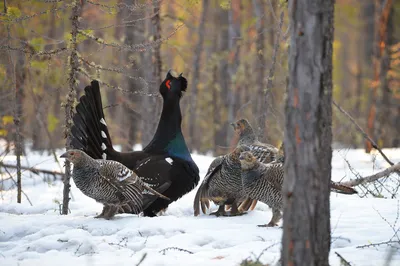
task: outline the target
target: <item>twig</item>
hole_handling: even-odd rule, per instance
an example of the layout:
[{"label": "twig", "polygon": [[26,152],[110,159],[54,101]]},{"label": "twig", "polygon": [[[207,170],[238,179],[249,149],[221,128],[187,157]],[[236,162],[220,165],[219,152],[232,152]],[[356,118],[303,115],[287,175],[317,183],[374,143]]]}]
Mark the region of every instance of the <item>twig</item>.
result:
[{"label": "twig", "polygon": [[65,7],[61,7],[47,10],[37,13],[30,15],[22,16],[15,19],[8,21],[11,22],[19,22],[30,19],[34,17],[50,13],[50,12],[54,12],[61,11],[67,9],[67,6],[63,6]]},{"label": "twig", "polygon": [[347,186],[351,186],[352,187],[363,184],[373,182],[383,177],[385,177],[394,172],[396,172],[400,170],[400,163],[397,163],[397,164],[390,167],[382,171],[370,176],[359,178],[352,180],[344,182],[340,182],[340,184]]},{"label": "twig", "polygon": [[[65,174],[61,172],[47,170],[34,168],[32,167],[27,167],[21,166],[21,170],[26,170],[38,175],[41,173],[46,174],[52,175],[55,176],[59,175],[59,176],[63,177]],[[17,169],[17,166],[9,164],[6,164],[2,162],[0,162],[0,167],[6,168]]]},{"label": "twig", "polygon": [[161,253],[164,255],[165,255],[165,252],[169,250],[175,250],[188,253],[191,254],[192,254],[194,253],[188,250],[176,247],[169,247],[164,249],[163,249],[158,252]]},{"label": "twig", "polygon": [[144,261],[147,256],[147,253],[144,253],[142,257],[136,265],[137,266],[138,266]]},{"label": "twig", "polygon": [[9,45],[0,45],[0,50],[10,50],[22,52],[26,54],[29,54],[33,56],[37,56],[54,55],[64,51],[67,51],[67,48],[65,47],[60,48],[52,50],[46,51],[35,51],[32,49],[26,49],[18,47],[13,47]]},{"label": "twig", "polygon": [[115,43],[109,43],[98,37],[92,35],[80,29],[79,28],[78,33],[102,45],[106,46],[123,50],[144,52],[153,47],[161,43],[170,39],[180,28],[184,26],[184,24],[180,24],[166,37],[161,38],[154,41],[151,41],[146,43],[127,45],[122,45]]},{"label": "twig", "polygon": [[[338,110],[348,117],[353,124],[355,125],[358,130],[363,136],[363,137],[371,143],[373,148],[374,148],[379,151],[379,152],[386,161],[387,162],[392,166],[394,165],[394,163],[388,159],[388,158],[382,151],[378,146],[375,141],[371,139],[368,135],[358,124],[351,115],[347,112],[339,105],[333,100],[332,103],[333,101],[334,106],[338,108]],[[398,171],[395,172],[400,176],[400,172]]]},{"label": "twig", "polygon": [[344,256],[342,256],[337,252],[334,253],[340,258],[340,265],[347,266],[351,266],[351,265],[347,260],[342,257]]},{"label": "twig", "polygon": [[[33,206],[33,205],[28,196],[22,189],[21,187],[21,192],[26,198],[30,205]],[[16,185],[18,185],[16,181],[14,179],[9,171],[5,168],[5,170],[8,174],[10,178],[14,183]]]},{"label": "twig", "polygon": [[[358,246],[355,248],[360,248],[377,247],[383,245],[387,245],[391,246],[391,244],[399,244],[399,241],[395,241],[391,240],[390,241],[386,241],[377,243],[374,243]],[[396,247],[392,246],[392,247],[400,249],[399,247]]]}]

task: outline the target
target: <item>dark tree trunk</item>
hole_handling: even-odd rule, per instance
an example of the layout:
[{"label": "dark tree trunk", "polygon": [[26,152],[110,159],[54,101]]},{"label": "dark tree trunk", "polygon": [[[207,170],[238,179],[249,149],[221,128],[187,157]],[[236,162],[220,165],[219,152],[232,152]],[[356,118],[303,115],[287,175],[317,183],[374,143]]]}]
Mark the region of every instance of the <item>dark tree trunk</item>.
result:
[{"label": "dark tree trunk", "polygon": [[[387,79],[382,72],[382,64],[384,64],[383,59],[385,47],[387,44],[387,29],[389,16],[392,9],[392,0],[376,0],[375,3],[375,26],[374,31],[375,39],[374,43],[373,64],[373,78],[370,86],[369,105],[368,109],[367,128],[366,132],[372,139],[376,139],[376,123],[377,103],[377,99],[379,95],[379,91],[382,87],[382,79]],[[369,153],[372,148],[372,144],[368,141],[366,141],[366,152]]]},{"label": "dark tree trunk", "polygon": [[390,147],[392,141],[393,135],[391,131],[392,125],[391,123],[392,119],[392,103],[391,99],[393,98],[392,92],[389,85],[391,78],[388,74],[391,64],[391,48],[394,43],[393,14],[393,5],[389,7],[387,23],[385,34],[386,34],[385,42],[385,46],[384,46],[380,68],[380,78],[379,76],[381,95],[380,100],[377,111],[376,139],[381,146],[382,147]]},{"label": "dark tree trunk", "polygon": [[[147,111],[143,113],[142,128],[142,137],[141,141],[144,146],[150,142],[156,130],[161,110],[161,99],[154,96],[143,96],[145,97],[142,102],[143,110]],[[161,49],[161,44],[157,44],[154,48],[148,51],[144,54],[145,62],[143,63],[147,65],[146,69],[152,70],[144,74],[149,85],[146,91],[147,93],[157,95],[158,88],[162,81],[162,72]],[[148,39],[157,40],[161,38],[160,8],[160,1],[153,1],[153,5],[148,11],[149,15],[152,15],[152,19],[147,21],[146,32]]]},{"label": "dark tree trunk", "polygon": [[332,50],[334,18],[334,0],[316,1],[298,0],[289,2],[289,14],[291,22],[291,39],[289,55],[289,83],[286,102],[285,142],[285,176],[283,190],[284,203],[282,265],[327,266],[330,248],[330,190],[332,147]]},{"label": "dark tree trunk", "polygon": [[[138,131],[140,124],[140,116],[137,112],[139,104],[139,96],[133,92],[138,91],[143,91],[144,87],[145,87],[141,79],[133,79],[126,77],[127,90],[132,92],[125,96],[127,100],[123,106],[125,118],[123,122],[122,133],[123,138],[122,151],[131,151],[134,144],[136,144],[138,140]],[[145,42],[144,41],[143,33],[144,25],[143,21],[138,21],[132,26],[127,26],[125,29],[125,44],[130,45],[136,44]],[[131,69],[129,72],[129,76],[144,77],[143,68],[140,67],[142,63],[132,51],[128,51],[125,56]],[[141,10],[135,10],[131,11],[127,9],[123,12],[122,16],[127,17],[127,20],[131,20],[138,19],[143,17]],[[140,4],[140,0],[124,0],[125,4],[131,6],[135,6]]]},{"label": "dark tree trunk", "polygon": [[198,39],[196,47],[194,52],[193,59],[193,72],[191,84],[192,84],[191,94],[191,98],[190,102],[191,104],[191,108],[189,120],[189,132],[190,146],[200,148],[197,144],[201,143],[198,139],[201,135],[196,134],[197,122],[197,87],[199,82],[201,57],[203,49],[204,38],[205,32],[205,22],[207,14],[208,14],[209,0],[202,0],[203,7],[202,5],[202,11],[199,25],[198,30]]},{"label": "dark tree trunk", "polygon": [[229,87],[230,83],[229,75],[228,70],[228,62],[226,53],[229,51],[229,11],[223,9],[219,7],[219,12],[216,12],[217,19],[217,23],[221,26],[220,34],[216,36],[218,36],[218,52],[221,57],[218,68],[218,76],[217,80],[221,89],[220,93],[220,97],[221,101],[219,107],[217,111],[220,117],[218,126],[219,126],[217,137],[218,146],[227,147],[227,140],[228,130],[230,130],[227,119],[223,117],[223,112],[221,109],[227,110],[229,108],[227,104],[229,91],[231,88]]}]

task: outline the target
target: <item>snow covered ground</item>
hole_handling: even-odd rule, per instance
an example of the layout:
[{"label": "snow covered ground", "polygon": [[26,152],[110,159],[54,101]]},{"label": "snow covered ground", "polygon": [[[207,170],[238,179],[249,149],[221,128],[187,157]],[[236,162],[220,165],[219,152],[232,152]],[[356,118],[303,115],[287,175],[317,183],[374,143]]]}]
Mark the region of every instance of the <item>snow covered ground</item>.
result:
[{"label": "snow covered ground", "polygon": [[[16,190],[10,178],[0,184],[0,226],[0,265],[96,265],[137,265],[145,257],[141,265],[237,265],[246,258],[256,258],[262,253],[260,260],[264,263],[273,264],[279,260],[282,228],[259,228],[255,225],[268,222],[271,217],[271,210],[260,202],[255,210],[241,217],[227,217],[217,218],[204,215],[194,218],[192,209],[195,190],[170,206],[164,215],[154,218],[140,217],[136,215],[118,215],[111,222],[92,218],[101,211],[101,205],[86,197],[72,184],[71,214],[67,216],[59,215],[59,204],[62,200],[62,182],[43,182],[43,177],[24,171],[23,176],[23,190],[33,203],[31,207],[24,195],[22,204],[16,204]],[[389,250],[386,245],[364,248],[356,248],[360,246],[390,240],[395,230],[399,229],[399,201],[391,198],[389,193],[383,189],[382,195],[389,198],[361,198],[356,195],[348,196],[331,193],[332,246],[330,258],[331,265],[341,265],[336,251],[354,265],[361,266],[374,266],[383,265]],[[348,150],[334,150],[333,164],[333,180],[338,181],[355,177],[344,159],[349,161],[355,171],[363,175],[371,174],[389,166],[380,156],[366,154],[361,150]],[[30,152],[28,158],[23,158],[23,165],[34,166],[41,169],[60,170],[53,157]],[[213,158],[199,155],[193,155],[200,169],[202,179]],[[400,150],[384,150],[394,162],[400,161]],[[400,253],[393,256],[391,265],[400,265]],[[6,163],[15,163],[15,156],[0,157]],[[388,185],[393,185],[396,178],[393,174],[391,179],[386,180]],[[10,176],[3,171],[0,177],[6,179]]]}]

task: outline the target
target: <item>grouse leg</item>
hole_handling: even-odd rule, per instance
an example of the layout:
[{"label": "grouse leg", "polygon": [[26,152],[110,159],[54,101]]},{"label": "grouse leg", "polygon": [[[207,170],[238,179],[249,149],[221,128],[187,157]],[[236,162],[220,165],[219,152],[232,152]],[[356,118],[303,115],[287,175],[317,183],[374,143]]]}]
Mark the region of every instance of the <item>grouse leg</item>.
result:
[{"label": "grouse leg", "polygon": [[104,218],[105,213],[107,210],[108,206],[106,205],[104,205],[102,211],[99,215],[94,217],[95,218]]},{"label": "grouse leg", "polygon": [[238,209],[237,201],[235,200],[232,204],[231,210],[227,212],[224,213],[223,216],[238,216],[246,214],[246,212],[240,212]]},{"label": "grouse leg", "polygon": [[109,220],[114,217],[114,216],[118,210],[118,206],[112,205],[110,205],[104,215],[104,218],[108,220]]},{"label": "grouse leg", "polygon": [[281,211],[279,209],[273,208],[272,211],[273,215],[269,223],[268,224],[260,225],[257,226],[261,227],[272,227],[277,226],[279,221],[282,217]]},{"label": "grouse leg", "polygon": [[210,213],[210,215],[214,215],[217,216],[217,217],[225,214],[225,205],[220,205],[217,211],[215,212]]}]

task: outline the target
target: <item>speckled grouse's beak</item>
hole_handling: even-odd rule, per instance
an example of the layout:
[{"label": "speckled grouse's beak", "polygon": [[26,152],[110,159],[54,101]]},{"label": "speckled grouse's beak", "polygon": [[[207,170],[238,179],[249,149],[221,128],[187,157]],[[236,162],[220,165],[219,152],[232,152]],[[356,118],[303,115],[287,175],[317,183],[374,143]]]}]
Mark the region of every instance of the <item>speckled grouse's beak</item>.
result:
[{"label": "speckled grouse's beak", "polygon": [[235,129],[236,129],[236,123],[230,123],[231,126]]},{"label": "speckled grouse's beak", "polygon": [[239,157],[239,160],[244,160],[245,158],[244,153],[241,153]]},{"label": "speckled grouse's beak", "polygon": [[67,152],[63,153],[60,157],[61,158],[67,158],[67,153],[69,152]]}]

